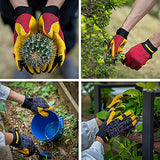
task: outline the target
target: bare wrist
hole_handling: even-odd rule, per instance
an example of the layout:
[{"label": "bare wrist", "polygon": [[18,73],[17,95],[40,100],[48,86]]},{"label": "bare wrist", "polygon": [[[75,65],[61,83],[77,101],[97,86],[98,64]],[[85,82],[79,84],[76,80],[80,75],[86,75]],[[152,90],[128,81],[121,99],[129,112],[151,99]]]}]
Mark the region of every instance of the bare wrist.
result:
[{"label": "bare wrist", "polygon": [[98,136],[97,136],[95,140],[96,141],[100,142],[104,147],[104,145],[105,144],[102,138]]},{"label": "bare wrist", "polygon": [[60,9],[65,1],[66,0],[48,0],[46,6],[51,6],[52,5],[58,7]]},{"label": "bare wrist", "polygon": [[103,123],[100,119],[96,117],[95,119],[98,126],[99,128]]},{"label": "bare wrist", "polygon": [[14,9],[20,6],[23,6],[28,7],[29,6],[27,0],[15,0],[17,1],[13,0],[10,0],[10,2],[12,5]]}]

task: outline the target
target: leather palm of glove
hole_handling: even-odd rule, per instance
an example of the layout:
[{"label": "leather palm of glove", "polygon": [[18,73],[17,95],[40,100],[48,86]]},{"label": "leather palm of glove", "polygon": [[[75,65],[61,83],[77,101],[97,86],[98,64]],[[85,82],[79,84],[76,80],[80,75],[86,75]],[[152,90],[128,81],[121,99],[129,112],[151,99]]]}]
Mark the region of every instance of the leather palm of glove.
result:
[{"label": "leather palm of glove", "polygon": [[35,69],[37,68],[33,68],[29,65],[24,63],[24,62],[21,57],[20,52],[20,48],[23,44],[25,39],[31,35],[32,34],[38,32],[37,23],[36,19],[31,15],[32,11],[33,10],[29,7],[20,6],[15,9],[15,18],[16,18],[15,22],[14,39],[13,53],[16,65],[19,71],[23,71],[22,70],[23,67],[29,74],[33,74],[34,72],[34,70],[37,74],[38,72],[39,71]]},{"label": "leather palm of glove", "polygon": [[55,40],[58,50],[58,54],[54,59],[54,56],[50,63],[47,67],[47,64],[45,70],[46,71],[49,73],[55,70],[56,67],[59,66],[61,67],[64,62],[66,50],[66,48],[64,40],[64,36],[60,26],[59,20],[58,15],[59,17],[59,9],[55,6],[48,6],[44,8],[43,13],[40,17],[38,21],[38,27],[39,31],[43,32],[46,36],[52,39],[56,39]]},{"label": "leather palm of glove", "polygon": [[37,151],[37,149],[31,137],[24,135],[18,134],[20,133],[16,130],[11,131],[9,132],[13,134],[13,141],[11,145],[15,147],[16,147],[17,151],[25,155],[26,156],[30,156],[36,153]]},{"label": "leather palm of glove", "polygon": [[138,70],[144,65],[145,65],[148,60],[152,58],[152,56],[157,49],[158,48],[155,48],[149,40],[148,38],[148,40],[133,47],[126,53],[122,60],[122,63],[131,68],[132,69]]},{"label": "leather palm of glove", "polygon": [[136,117],[135,115],[134,115],[130,117],[127,117],[131,115],[131,112],[129,111],[126,112],[120,116],[114,119],[113,119],[115,115],[115,112],[113,111],[111,111],[109,115],[105,121],[103,123],[100,128],[100,129],[96,135],[97,136],[101,137],[105,143],[111,139],[112,138],[117,136],[121,134],[125,134],[129,132],[133,129],[137,122]]},{"label": "leather palm of glove", "polygon": [[46,111],[53,110],[51,106],[50,108],[49,106],[45,100],[43,98],[39,97],[28,97],[26,94],[24,102],[22,105],[23,108],[27,108],[31,110],[34,114],[40,115],[44,117],[48,117],[49,113]]},{"label": "leather palm of glove", "polygon": [[127,42],[127,37],[129,33],[130,32],[128,32],[124,29],[123,28],[119,28],[116,33],[116,34],[110,42],[108,46],[108,49],[109,53],[113,56],[111,57],[116,57],[117,55],[122,53],[123,52],[123,48]]}]

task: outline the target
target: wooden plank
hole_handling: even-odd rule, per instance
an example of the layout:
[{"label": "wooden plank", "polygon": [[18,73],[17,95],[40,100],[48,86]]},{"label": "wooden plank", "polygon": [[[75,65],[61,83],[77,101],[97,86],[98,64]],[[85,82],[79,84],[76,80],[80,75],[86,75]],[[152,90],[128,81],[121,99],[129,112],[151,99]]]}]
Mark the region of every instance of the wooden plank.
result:
[{"label": "wooden plank", "polygon": [[[131,140],[142,144],[142,133],[132,133],[128,136],[128,140],[129,138]],[[154,151],[158,152],[159,154],[160,152],[160,137],[158,137],[154,136]]]},{"label": "wooden plank", "polygon": [[71,105],[71,106],[68,107],[74,107],[74,109],[78,112],[79,112],[79,108],[78,105],[73,98],[70,93],[65,86],[63,82],[58,82],[59,85],[65,94],[66,98],[65,96],[64,99],[68,99],[70,101]]}]

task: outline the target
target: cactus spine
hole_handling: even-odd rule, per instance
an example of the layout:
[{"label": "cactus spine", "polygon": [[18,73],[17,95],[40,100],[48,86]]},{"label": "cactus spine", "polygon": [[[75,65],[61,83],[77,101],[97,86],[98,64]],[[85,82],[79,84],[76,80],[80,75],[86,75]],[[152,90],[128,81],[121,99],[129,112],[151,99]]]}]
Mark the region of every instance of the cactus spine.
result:
[{"label": "cactus spine", "polygon": [[54,40],[52,40],[44,35],[45,34],[39,33],[35,33],[30,36],[24,41],[23,45],[20,49],[20,54],[22,58],[22,59],[25,63],[30,65],[33,68],[40,67],[41,71],[43,67],[46,63],[49,64],[51,62],[52,58],[55,58],[57,50],[57,48]]}]

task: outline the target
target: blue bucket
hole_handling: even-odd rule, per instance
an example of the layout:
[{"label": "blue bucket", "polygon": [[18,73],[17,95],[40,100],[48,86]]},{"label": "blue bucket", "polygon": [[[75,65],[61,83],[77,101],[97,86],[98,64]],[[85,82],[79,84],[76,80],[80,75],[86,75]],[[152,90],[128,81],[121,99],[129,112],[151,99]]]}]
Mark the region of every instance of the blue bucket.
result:
[{"label": "blue bucket", "polygon": [[57,140],[62,136],[64,131],[64,127],[63,118],[59,118],[57,114],[56,113],[52,111],[48,111],[49,115],[48,117],[44,117],[37,115],[34,116],[31,123],[31,129],[32,133],[36,138],[40,140],[47,141]]}]

